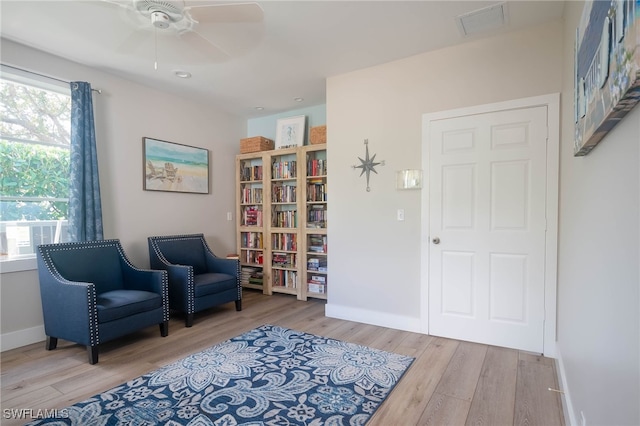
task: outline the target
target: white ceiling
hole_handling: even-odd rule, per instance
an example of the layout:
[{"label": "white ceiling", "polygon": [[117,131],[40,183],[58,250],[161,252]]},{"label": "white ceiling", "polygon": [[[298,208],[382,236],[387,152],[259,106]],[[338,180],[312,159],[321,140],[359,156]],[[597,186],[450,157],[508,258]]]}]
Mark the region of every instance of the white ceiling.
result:
[{"label": "white ceiling", "polygon": [[[158,70],[154,69],[155,52],[153,27],[150,21],[133,21],[127,9],[106,1],[62,1],[0,0],[1,26],[2,37],[144,84],[207,102],[229,112],[247,118],[269,115],[306,106],[325,104],[325,78],[503,32],[515,30],[562,18],[563,1],[507,1],[507,26],[464,37],[458,27],[457,16],[493,5],[498,1],[259,1],[263,13],[258,22],[199,24],[194,30],[227,51],[228,55],[202,55],[184,36],[180,38],[175,30],[157,30],[157,56]],[[192,79],[179,79],[173,75],[179,69],[191,72]],[[234,2],[188,1],[184,5],[189,6]],[[296,97],[304,98],[304,102],[295,102]],[[119,0],[130,3],[134,0]]]}]

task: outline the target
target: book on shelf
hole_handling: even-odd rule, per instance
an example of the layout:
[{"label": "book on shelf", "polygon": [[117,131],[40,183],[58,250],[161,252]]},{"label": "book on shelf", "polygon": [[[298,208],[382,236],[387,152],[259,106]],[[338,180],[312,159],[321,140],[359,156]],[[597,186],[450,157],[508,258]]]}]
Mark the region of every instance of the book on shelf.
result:
[{"label": "book on shelf", "polygon": [[259,268],[243,266],[241,270],[240,276],[241,284],[246,284],[263,285],[263,271]]},{"label": "book on shelf", "polygon": [[326,284],[326,276],[316,275],[311,275],[309,282],[319,283],[322,284]]},{"label": "book on shelf", "polygon": [[242,167],[240,171],[240,181],[251,181],[262,180],[263,172],[263,165],[255,165],[257,166]]},{"label": "book on shelf", "polygon": [[322,159],[310,158],[307,162],[307,176],[323,176],[327,174],[327,159]]},{"label": "book on shelf", "polygon": [[274,287],[278,287],[297,288],[297,271],[283,270],[272,270],[272,283]]},{"label": "book on shelf", "polygon": [[245,226],[262,226],[263,220],[263,213],[261,209],[253,206],[249,206],[242,209],[242,224]]},{"label": "book on shelf", "polygon": [[325,258],[321,259],[319,258],[315,258],[311,257],[313,258],[308,258],[307,263],[307,269],[311,271],[326,272],[327,266],[327,259]]},{"label": "book on shelf", "polygon": [[294,160],[290,161],[277,161],[272,163],[272,179],[284,179],[295,178],[297,175],[297,162]]},{"label": "book on shelf", "polygon": [[296,253],[272,253],[272,266],[276,267],[287,268],[296,268]]},{"label": "book on shelf", "polygon": [[309,282],[307,284],[308,288],[308,292],[315,293],[325,294],[326,292],[326,286],[327,285]]}]

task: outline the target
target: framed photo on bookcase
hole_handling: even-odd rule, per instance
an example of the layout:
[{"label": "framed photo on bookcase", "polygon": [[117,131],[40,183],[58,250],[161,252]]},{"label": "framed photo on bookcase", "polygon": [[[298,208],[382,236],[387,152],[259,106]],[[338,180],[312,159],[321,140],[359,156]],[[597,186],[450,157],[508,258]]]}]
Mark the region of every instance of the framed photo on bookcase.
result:
[{"label": "framed photo on bookcase", "polygon": [[306,128],[306,115],[299,115],[301,116],[296,116],[277,120],[275,148],[280,149],[301,146],[304,144],[304,140]]}]

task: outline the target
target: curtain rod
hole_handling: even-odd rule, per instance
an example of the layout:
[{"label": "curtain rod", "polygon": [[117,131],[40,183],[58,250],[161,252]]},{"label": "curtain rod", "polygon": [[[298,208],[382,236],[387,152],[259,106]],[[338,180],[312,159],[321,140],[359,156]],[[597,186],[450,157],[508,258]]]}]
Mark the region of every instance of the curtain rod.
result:
[{"label": "curtain rod", "polygon": [[[2,64],[3,67],[10,68],[15,70],[24,72],[39,76],[45,78],[49,79],[68,84],[72,83],[70,82],[65,80],[35,72],[33,71],[27,70],[13,66],[5,64]],[[92,88],[91,90],[99,94],[103,93],[101,89],[94,89]]]}]

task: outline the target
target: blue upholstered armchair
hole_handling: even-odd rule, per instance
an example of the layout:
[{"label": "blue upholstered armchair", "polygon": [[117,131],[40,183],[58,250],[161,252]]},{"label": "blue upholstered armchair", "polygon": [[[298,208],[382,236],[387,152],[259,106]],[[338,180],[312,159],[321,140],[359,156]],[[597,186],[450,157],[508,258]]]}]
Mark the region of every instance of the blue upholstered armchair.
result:
[{"label": "blue upholstered armchair", "polygon": [[234,259],[219,258],[211,250],[205,240],[203,234],[189,234],[191,235],[157,236],[148,238],[151,269],[163,269],[168,272],[170,305],[171,309],[184,312],[186,316],[186,327],[191,327],[193,323],[194,313],[218,305],[234,301],[237,312],[241,310],[241,303],[242,291],[240,283],[239,261]]},{"label": "blue upholstered armchair", "polygon": [[163,337],[168,335],[169,308],[168,303],[168,281],[166,272],[137,269],[127,258],[118,239],[98,241],[39,245],[37,250],[38,268],[45,328],[47,350],[56,349],[58,337],[87,346],[90,364],[98,363],[98,348],[99,344],[147,327],[158,324]]}]

